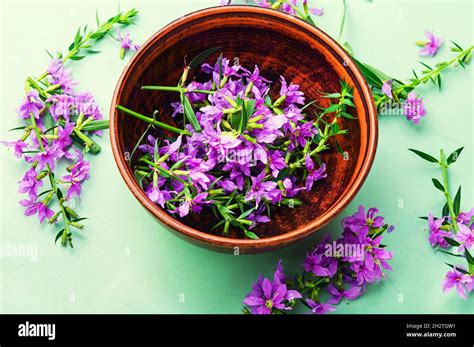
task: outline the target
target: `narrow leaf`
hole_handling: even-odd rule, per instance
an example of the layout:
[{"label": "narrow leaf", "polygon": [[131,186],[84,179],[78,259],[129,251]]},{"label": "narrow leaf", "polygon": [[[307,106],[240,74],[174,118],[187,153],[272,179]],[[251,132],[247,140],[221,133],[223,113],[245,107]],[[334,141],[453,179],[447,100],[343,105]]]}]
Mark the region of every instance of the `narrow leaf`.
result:
[{"label": "narrow leaf", "polygon": [[407,149],[410,151],[416,154],[423,159],[429,161],[429,162],[438,163],[438,160],[432,156],[428,154],[418,150],[412,149]]}]

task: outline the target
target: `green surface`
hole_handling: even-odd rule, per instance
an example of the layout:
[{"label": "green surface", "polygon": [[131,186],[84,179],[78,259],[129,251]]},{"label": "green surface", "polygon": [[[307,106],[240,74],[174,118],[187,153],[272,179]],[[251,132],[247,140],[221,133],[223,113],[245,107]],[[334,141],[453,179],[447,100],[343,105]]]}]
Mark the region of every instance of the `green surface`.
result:
[{"label": "green surface", "polygon": [[[37,261],[22,257],[0,257],[0,312],[14,313],[238,313],[242,299],[259,273],[270,275],[277,260],[282,259],[287,270],[296,270],[303,261],[306,251],[327,232],[336,236],[340,233],[339,218],[312,237],[294,246],[272,253],[250,256],[224,255],[198,248],[170,234],[146,212],[127,189],[114,163],[107,135],[103,135],[103,153],[91,159],[91,178],[84,186],[79,212],[90,219],[82,236],[75,237],[75,249],[64,248],[53,243],[55,233],[48,225],[38,226],[36,218],[25,218],[18,203],[17,184],[26,168],[25,164],[15,161],[10,151],[0,147],[1,169],[0,213],[1,227],[0,243],[4,245],[28,243],[38,248]],[[473,66],[466,71],[452,69],[445,75],[442,93],[432,86],[420,88],[429,112],[418,127],[399,117],[380,118],[380,136],[376,159],[367,181],[345,213],[352,213],[359,204],[378,207],[389,222],[396,224],[397,229],[384,240],[395,253],[392,263],[394,271],[384,283],[372,285],[364,296],[348,304],[342,303],[335,313],[474,313],[474,297],[467,301],[458,298],[454,292],[446,294],[441,293],[441,281],[448,268],[444,265],[445,257],[434,253],[427,241],[427,224],[416,217],[441,209],[442,195],[431,186],[430,178],[441,173],[406,150],[408,146],[436,153],[442,145],[448,153],[464,144],[466,148],[450,174],[452,191],[463,182],[463,209],[473,207],[473,105]],[[466,46],[473,43],[473,4],[469,1],[370,2],[354,0],[349,2],[345,36],[361,59],[401,78],[409,77],[411,67],[417,67],[417,48],[413,42],[422,39],[425,29],[434,29],[436,34]],[[1,91],[0,139],[12,139],[16,135],[6,130],[20,124],[14,112],[22,97],[25,76],[43,71],[49,60],[43,49],[66,48],[79,25],[94,23],[95,8],[104,17],[115,13],[116,1],[37,1],[1,1]],[[102,53],[71,65],[74,77],[80,81],[80,89],[92,91],[106,115],[116,82],[126,62],[119,59],[119,47],[112,39],[100,44]],[[122,8],[137,7],[141,13],[138,25],[129,30],[139,44],[169,22],[191,11],[216,4],[220,1],[156,1],[121,1]],[[341,2],[312,2],[325,8],[325,15],[318,19],[319,26],[334,36],[337,32],[342,9]],[[436,57],[423,59],[429,64],[451,55],[446,44]]]}]

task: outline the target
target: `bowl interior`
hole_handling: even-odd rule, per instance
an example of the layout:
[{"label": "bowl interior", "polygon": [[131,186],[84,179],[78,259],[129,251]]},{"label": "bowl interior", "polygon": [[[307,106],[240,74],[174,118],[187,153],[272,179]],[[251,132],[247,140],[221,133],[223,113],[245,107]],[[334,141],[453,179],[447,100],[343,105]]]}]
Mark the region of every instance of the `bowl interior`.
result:
[{"label": "bowl interior", "polygon": [[[272,81],[272,93],[278,93],[280,87],[279,76],[284,76],[287,80],[299,84],[308,101],[317,100],[317,104],[328,106],[329,100],[321,97],[321,91],[333,93],[340,90],[340,79],[344,80],[354,87],[354,102],[358,108],[350,111],[358,120],[341,119],[340,128],[349,129],[349,135],[338,137],[340,147],[346,152],[343,156],[333,148],[325,152],[322,157],[327,166],[328,177],[316,183],[312,192],[299,195],[304,205],[298,208],[278,207],[273,213],[272,222],[259,225],[253,230],[262,238],[283,234],[311,224],[315,225],[328,214],[336,215],[334,210],[356,180],[367,157],[368,144],[369,132],[369,105],[363,97],[360,82],[335,49],[312,31],[302,28],[299,21],[281,16],[275,16],[269,11],[250,12],[233,10],[210,13],[183,19],[171,24],[148,41],[132,60],[121,79],[122,85],[116,90],[115,102],[146,115],[151,115],[155,110],[159,111],[158,120],[177,126],[171,116],[172,109],[169,103],[179,101],[179,95],[174,93],[140,90],[142,85],[176,85],[182,72],[185,56],[188,62],[196,55],[209,48],[219,47],[225,57],[239,62],[243,66],[251,70],[257,64],[262,75]],[[122,156],[131,151],[148,124],[119,112],[115,112],[118,150]],[[207,215],[196,215],[185,218],[180,222],[202,232],[219,234],[218,230],[210,231],[216,222],[211,213]],[[188,82],[195,78],[202,81],[203,73],[198,68],[190,71]],[[214,53],[207,62],[214,63],[220,53]],[[151,134],[162,136],[174,136],[157,130]],[[240,238],[242,233],[231,232],[231,237]],[[132,171],[127,168],[129,177],[133,177]],[[309,114],[314,114],[315,109],[309,108]]]}]

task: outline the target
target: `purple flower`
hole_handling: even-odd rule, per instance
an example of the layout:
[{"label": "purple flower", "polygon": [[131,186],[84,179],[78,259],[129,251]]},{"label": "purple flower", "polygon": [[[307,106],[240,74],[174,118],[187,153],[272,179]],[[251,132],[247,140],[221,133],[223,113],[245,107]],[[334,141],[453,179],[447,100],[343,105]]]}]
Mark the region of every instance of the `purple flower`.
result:
[{"label": "purple flower", "polygon": [[433,32],[427,31],[425,31],[425,35],[428,39],[428,42],[418,42],[419,45],[423,47],[419,52],[419,55],[426,56],[435,56],[439,48],[443,45],[444,41],[442,38],[438,37],[435,36]]},{"label": "purple flower", "polygon": [[39,98],[39,94],[37,90],[33,89],[27,93],[25,98],[17,110],[18,114],[23,118],[26,119],[30,118],[30,114],[32,113],[36,119],[39,119],[40,111],[43,109],[44,105],[43,101]]},{"label": "purple flower", "polygon": [[0,143],[6,146],[6,147],[13,148],[15,157],[19,159],[23,156],[23,150],[28,147],[28,144],[21,140],[16,140],[18,141],[7,142],[9,141],[0,141]]},{"label": "purple flower", "polygon": [[145,192],[148,197],[152,202],[156,203],[162,207],[163,209],[165,206],[165,202],[171,199],[171,194],[170,192],[166,190],[162,190],[157,186],[153,185],[155,184],[150,184]]},{"label": "purple flower", "polygon": [[307,122],[302,124],[298,124],[294,127],[290,126],[292,125],[285,126],[285,129],[289,129],[290,135],[290,145],[288,146],[288,150],[294,150],[298,144],[302,147],[306,147],[305,146],[307,142],[313,135],[317,134],[317,129],[313,126],[312,122]]},{"label": "purple flower", "polygon": [[62,178],[63,181],[70,184],[70,186],[67,191],[67,200],[71,199],[75,195],[80,198],[81,187],[81,183],[89,177],[89,170],[90,166],[89,162],[84,160],[80,152],[78,152],[79,160],[72,166],[70,174],[66,175]]},{"label": "purple flower", "polygon": [[450,248],[450,246],[444,238],[445,237],[451,237],[450,233],[441,229],[442,225],[446,218],[435,219],[431,212],[428,217],[429,233],[429,240],[432,247]]},{"label": "purple flower", "polygon": [[352,215],[353,216],[345,217],[342,221],[342,225],[345,232],[348,231],[358,237],[361,242],[364,242],[368,234],[370,228],[381,228],[384,224],[384,218],[381,216],[375,216],[380,212],[375,208],[370,208],[366,215],[364,206],[360,205],[357,212]]},{"label": "purple flower", "polygon": [[245,197],[245,201],[255,200],[256,207],[260,203],[262,199],[275,203],[281,200],[281,192],[278,188],[276,182],[270,181],[265,181],[265,172],[263,171],[256,177],[251,177],[252,184]]},{"label": "purple flower", "polygon": [[451,271],[448,271],[443,282],[443,291],[446,292],[450,290],[454,287],[456,287],[456,290],[459,296],[464,299],[467,299],[466,293],[466,289],[472,289],[472,282],[474,281],[472,277],[459,271],[457,268],[456,268]]},{"label": "purple flower", "polygon": [[50,209],[43,203],[25,199],[26,200],[21,200],[20,203],[25,209],[24,215],[26,216],[30,216],[38,213],[38,217],[41,224],[44,220],[47,219],[51,218],[54,214],[54,212]]},{"label": "purple flower", "polygon": [[458,214],[457,221],[458,223],[462,223],[468,225],[471,223],[471,220],[474,214],[474,208],[470,208],[472,209],[468,212],[462,212]]},{"label": "purple flower", "polygon": [[281,170],[287,166],[285,162],[285,158],[282,156],[280,151],[276,150],[275,149],[267,158],[267,162],[273,176],[273,177],[277,177],[280,171]]},{"label": "purple flower", "polygon": [[307,170],[306,187],[306,191],[310,191],[311,190],[314,183],[315,182],[323,178],[327,177],[327,174],[325,173],[326,167],[324,163],[322,163],[320,167],[317,169],[315,169],[314,163],[308,154],[305,159],[306,168]]},{"label": "purple flower", "polygon": [[287,178],[283,179],[282,183],[283,183],[284,190],[282,192],[282,196],[290,198],[296,196],[299,191],[303,189],[295,185],[294,181],[293,180],[296,180],[293,175],[293,179]]},{"label": "purple flower", "polygon": [[306,302],[311,309],[311,311],[315,314],[325,314],[328,312],[334,311],[337,309],[329,304],[318,302],[316,302],[310,299],[306,299]]},{"label": "purple flower", "polygon": [[200,213],[202,210],[203,206],[212,204],[214,202],[211,200],[206,200],[208,196],[208,193],[199,193],[193,198],[192,199],[186,198],[174,212],[177,212],[181,218],[189,214],[190,210],[194,212],[195,213]]},{"label": "purple flower", "polygon": [[293,84],[292,83],[288,86],[286,81],[284,77],[280,75],[281,83],[280,96],[285,96],[285,100],[286,104],[299,104],[303,105],[305,100],[303,91],[299,91],[299,85]]},{"label": "purple flower", "polygon": [[415,124],[419,124],[421,117],[425,116],[426,112],[422,99],[417,97],[415,92],[413,91],[408,94],[408,96],[403,106],[404,112],[405,117],[406,116],[407,120],[411,121]]},{"label": "purple flower", "polygon": [[65,94],[54,94],[46,100],[51,103],[50,109],[49,110],[51,115],[56,122],[61,118],[67,122],[69,121],[69,117],[75,109],[75,100],[73,96]]},{"label": "purple flower", "polygon": [[48,164],[52,171],[53,169],[54,171],[56,161],[59,159],[62,153],[61,149],[56,145],[54,144],[50,146],[48,146],[48,145],[44,147],[45,150],[38,153],[33,157],[33,161],[38,161],[37,169],[41,170],[47,166]]},{"label": "purple flower", "polygon": [[20,184],[19,191],[19,193],[28,193],[30,200],[35,200],[37,196],[38,191],[38,187],[39,188],[43,186],[43,182],[42,181],[37,179],[38,173],[37,175],[36,168],[32,167],[28,170],[27,170],[21,181],[17,182]]},{"label": "purple flower", "polygon": [[458,251],[463,251],[466,249],[471,249],[474,244],[474,230],[471,230],[467,225],[463,224],[458,224],[459,228],[458,232],[455,236],[455,238],[460,244]]},{"label": "purple flower", "polygon": [[323,238],[323,239],[317,246],[314,250],[307,255],[304,261],[303,267],[306,272],[310,272],[317,276],[323,277],[327,277],[331,278],[336,274],[337,270],[338,262],[337,258],[330,256],[325,255],[326,246],[329,244],[330,238],[329,234]]},{"label": "purple flower", "polygon": [[349,289],[345,290],[344,288],[337,288],[331,283],[328,287],[328,291],[331,296],[331,298],[326,301],[330,304],[339,304],[340,301],[344,298],[351,300],[355,299],[363,293],[361,292],[362,288],[358,286],[351,286]]},{"label": "purple flower", "polygon": [[118,38],[119,41],[121,45],[120,56],[121,59],[123,59],[126,51],[129,50],[137,50],[141,47],[138,45],[133,43],[130,37],[130,33],[128,32],[123,35],[122,35],[120,30],[117,30]]},{"label": "purple flower", "polygon": [[53,59],[50,64],[48,68],[48,72],[49,74],[48,79],[50,83],[54,85],[59,84],[61,88],[65,93],[70,95],[74,95],[74,88],[78,83],[72,79],[70,70],[66,70],[61,59]]},{"label": "purple flower", "polygon": [[381,89],[382,93],[386,95],[387,97],[391,99],[393,98],[392,93],[392,81],[390,80],[386,80],[388,81],[384,81]]},{"label": "purple flower", "polygon": [[249,306],[252,314],[270,314],[275,312],[275,310],[291,310],[292,307],[288,305],[295,300],[302,297],[298,291],[294,290],[288,290],[285,282],[285,278],[281,261],[279,261],[275,270],[273,282],[266,278],[260,275],[257,281],[253,284],[251,292],[246,297],[243,302],[245,305]]}]

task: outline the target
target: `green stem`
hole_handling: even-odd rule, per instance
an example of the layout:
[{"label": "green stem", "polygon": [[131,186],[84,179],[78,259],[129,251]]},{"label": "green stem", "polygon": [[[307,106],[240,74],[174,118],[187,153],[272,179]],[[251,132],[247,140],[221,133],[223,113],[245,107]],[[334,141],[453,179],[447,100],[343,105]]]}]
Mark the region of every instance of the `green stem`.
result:
[{"label": "green stem", "polygon": [[459,227],[457,223],[457,217],[454,211],[453,202],[450,194],[448,189],[449,185],[447,173],[448,164],[447,164],[445,156],[444,151],[442,148],[440,151],[440,160],[439,165],[441,166],[443,178],[444,193],[448,207],[451,218],[455,232],[457,233],[459,229]]},{"label": "green stem", "polygon": [[153,125],[157,126],[175,133],[188,136],[191,136],[191,133],[185,130],[180,129],[158,121],[150,117],[145,116],[137,112],[131,110],[127,108],[117,104],[116,108],[121,111],[136,118],[146,122]]}]

